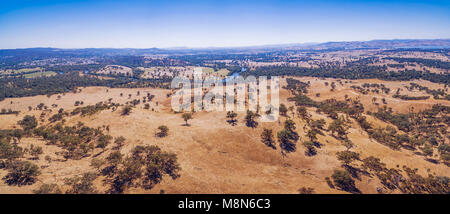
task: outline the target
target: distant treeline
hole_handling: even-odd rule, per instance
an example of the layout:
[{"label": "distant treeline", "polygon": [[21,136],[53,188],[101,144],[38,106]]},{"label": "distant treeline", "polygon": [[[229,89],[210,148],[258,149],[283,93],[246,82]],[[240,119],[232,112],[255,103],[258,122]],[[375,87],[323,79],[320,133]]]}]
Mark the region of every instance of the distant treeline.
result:
[{"label": "distant treeline", "polygon": [[414,96],[402,95],[397,94],[393,95],[393,98],[398,98],[404,100],[426,100],[430,98],[430,96]]},{"label": "distant treeline", "polygon": [[82,76],[75,72],[64,74],[45,77],[40,77],[28,79],[23,77],[9,78],[0,78],[0,101],[7,98],[42,95],[49,95],[69,92],[78,87],[98,86],[131,88],[144,87],[167,87],[164,81],[160,80],[149,81],[139,80],[134,80],[127,78],[103,79],[86,75]]},{"label": "distant treeline", "polygon": [[417,58],[406,58],[392,57],[388,57],[383,59],[393,60],[396,61],[400,63],[417,63],[428,67],[439,68],[449,70],[450,68],[450,62],[446,62],[444,61],[431,59]]},{"label": "distant treeline", "polygon": [[437,83],[450,84],[450,73],[439,74],[414,70],[406,70],[398,72],[388,72],[383,67],[379,66],[353,65],[354,66],[338,67],[332,67],[332,66],[316,68],[309,68],[286,66],[267,66],[254,68],[242,73],[242,75],[246,76],[250,75],[259,76],[306,76],[324,78],[360,79],[377,79],[395,81],[407,81],[415,79],[422,79]]}]

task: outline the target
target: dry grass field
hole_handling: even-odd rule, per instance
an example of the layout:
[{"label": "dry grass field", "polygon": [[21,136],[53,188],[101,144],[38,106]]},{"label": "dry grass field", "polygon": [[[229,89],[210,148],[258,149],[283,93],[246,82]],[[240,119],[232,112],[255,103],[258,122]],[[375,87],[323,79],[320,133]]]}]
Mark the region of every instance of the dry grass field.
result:
[{"label": "dry grass field", "polygon": [[[176,154],[181,167],[180,178],[173,180],[166,176],[161,183],[148,190],[137,188],[128,188],[125,193],[158,193],[162,190],[166,193],[297,193],[300,187],[312,187],[316,193],[347,193],[340,190],[330,188],[325,181],[325,177],[330,177],[334,170],[340,168],[341,164],[336,157],[336,153],[346,148],[328,133],[317,136],[322,145],[315,156],[305,156],[305,147],[300,143],[306,140],[306,122],[297,116],[293,117],[300,138],[296,151],[283,156],[278,145],[275,150],[261,143],[261,134],[264,128],[270,128],[276,133],[281,130],[287,117],[281,116],[278,122],[260,123],[257,128],[247,127],[244,122],[245,112],[238,112],[238,122],[235,127],[227,123],[226,112],[195,112],[189,126],[185,126],[180,114],[173,113],[170,106],[170,90],[147,88],[125,89],[98,87],[87,87],[76,93],[6,99],[0,102],[0,108],[19,110],[19,115],[0,115],[0,129],[9,129],[18,128],[17,122],[26,115],[34,115],[39,119],[42,112],[33,108],[43,102],[50,110],[39,124],[48,124],[48,118],[61,108],[69,112],[76,108],[73,102],[82,100],[84,106],[96,104],[101,101],[106,102],[110,99],[116,103],[124,104],[129,101],[142,98],[147,92],[155,96],[147,110],[142,103],[133,108],[130,115],[124,116],[118,111],[104,110],[91,116],[66,116],[66,125],[74,125],[81,122],[90,127],[109,126],[109,134],[115,137],[123,136],[127,139],[120,151],[125,154],[138,145],[157,145],[163,150]],[[317,101],[333,98],[343,100],[347,97],[360,99],[367,111],[373,111],[382,106],[381,99],[385,99],[394,112],[409,112],[413,106],[415,111],[426,109],[437,103],[449,106],[449,101],[432,99],[412,101],[391,98],[398,88],[402,88],[402,94],[412,94],[417,96],[423,92],[409,92],[403,87],[411,82],[391,82],[376,80],[349,80],[306,78],[295,78],[312,84],[307,95]],[[113,151],[110,144],[104,152],[97,147],[90,156],[79,160],[67,160],[56,154],[62,149],[54,145],[48,145],[40,138],[23,138],[18,145],[27,149],[31,144],[43,147],[43,152],[38,160],[31,160],[29,156],[23,157],[39,166],[42,173],[34,184],[22,186],[10,186],[0,181],[0,193],[30,193],[43,184],[57,183],[64,191],[64,179],[97,170],[90,165],[92,158],[105,158]],[[393,150],[373,140],[352,120],[348,136],[355,145],[352,151],[359,152],[362,158],[370,156],[378,157],[391,168],[400,168],[404,166],[418,169],[418,174],[425,176],[429,173],[442,176],[450,176],[450,168],[443,164],[435,164],[409,150]],[[377,193],[377,187],[382,187],[378,178],[374,176],[361,176],[360,180],[356,179],[356,185],[362,193]],[[391,90],[389,94],[379,93],[362,94],[349,87],[366,83],[382,83]],[[280,102],[292,107],[294,103],[286,100],[292,96],[288,90],[280,89]],[[170,129],[167,137],[161,138],[154,136],[159,125],[165,125]],[[313,119],[325,119],[328,125],[332,120],[324,114],[319,114],[312,108],[307,108]],[[97,190],[104,192],[106,188],[102,181],[105,177],[99,176],[94,183]],[[443,85],[422,81],[413,82],[432,88],[443,88]],[[377,126],[384,127],[388,124],[368,115],[368,120]],[[335,82],[336,88],[332,92],[330,85],[325,86],[325,82]],[[0,169],[0,178],[6,174],[6,170]],[[51,158],[50,162],[44,159],[47,155]],[[396,190],[387,192],[400,193]],[[28,111],[29,106],[34,110]],[[373,101],[374,96],[379,99]]]}]

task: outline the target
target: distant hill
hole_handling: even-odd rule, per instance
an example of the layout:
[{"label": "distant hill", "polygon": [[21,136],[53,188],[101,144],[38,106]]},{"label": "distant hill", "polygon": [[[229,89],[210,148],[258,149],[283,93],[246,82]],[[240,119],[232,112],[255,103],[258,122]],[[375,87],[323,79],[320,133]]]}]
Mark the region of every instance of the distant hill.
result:
[{"label": "distant hill", "polygon": [[383,49],[402,48],[450,48],[450,39],[423,40],[416,40],[410,39],[412,40],[381,40],[363,41],[341,42],[331,42],[323,43],[315,45],[308,47],[317,48],[325,48],[323,49],[334,48],[354,49],[361,48],[379,48]]},{"label": "distant hill", "polygon": [[192,48],[184,47],[163,49],[159,48],[95,48],[73,49],[45,48],[6,49],[0,49],[0,57],[11,56],[47,56],[106,56],[129,55],[138,55],[171,54],[227,54],[232,53],[277,51],[282,50],[309,50],[346,49],[384,49],[407,48],[450,48],[450,39],[435,39],[431,40],[419,39],[397,39],[395,40],[383,40],[361,41],[332,42],[320,43],[306,43],[270,45],[239,47],[222,47],[200,48]]}]

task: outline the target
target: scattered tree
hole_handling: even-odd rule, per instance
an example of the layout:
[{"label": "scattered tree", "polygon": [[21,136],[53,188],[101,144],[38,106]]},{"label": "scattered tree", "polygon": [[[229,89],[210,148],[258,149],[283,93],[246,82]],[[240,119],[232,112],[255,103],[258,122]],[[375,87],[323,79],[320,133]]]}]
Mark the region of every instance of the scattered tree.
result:
[{"label": "scattered tree", "polygon": [[189,126],[188,121],[189,120],[193,118],[192,115],[192,113],[190,113],[186,112],[182,114],[182,117],[185,122],[185,125],[188,126]]},{"label": "scattered tree", "polygon": [[116,147],[114,148],[118,149],[122,147],[126,140],[123,136],[120,136],[116,138],[114,142],[116,145]]},{"label": "scattered tree", "polygon": [[261,141],[266,145],[272,148],[272,149],[276,149],[273,133],[271,129],[267,129],[265,127],[261,135]]},{"label": "scattered tree", "polygon": [[157,131],[156,136],[162,138],[162,137],[166,137],[168,134],[169,128],[167,126],[163,125],[162,125],[158,127],[158,133]]},{"label": "scattered tree", "polygon": [[298,190],[299,192],[299,194],[314,194],[315,190],[314,192],[314,188],[308,187],[303,187]]},{"label": "scattered tree", "polygon": [[42,147],[38,146],[31,145],[29,152],[33,159],[37,160],[39,159],[39,155],[43,154],[43,150]]},{"label": "scattered tree", "polygon": [[284,116],[287,116],[287,112],[288,110],[285,104],[280,104],[279,109],[280,114]]},{"label": "scattered tree", "polygon": [[352,193],[360,193],[360,191],[356,188],[354,180],[351,178],[350,173],[344,170],[335,170],[331,177],[333,179],[334,185],[338,187],[342,190]]},{"label": "scattered tree", "polygon": [[337,159],[343,163],[343,165],[348,166],[355,160],[359,160],[360,158],[360,154],[352,151],[341,151],[336,153]]},{"label": "scattered tree", "polygon": [[304,143],[303,141],[303,145],[308,149],[305,151],[305,155],[308,156],[312,156],[317,154],[317,150],[316,150],[313,142],[309,141],[305,141]]},{"label": "scattered tree", "polygon": [[227,118],[227,122],[231,124],[232,126],[236,125],[237,121],[236,116],[237,118],[237,113],[236,113],[233,111],[228,111],[226,116]]},{"label": "scattered tree", "polygon": [[256,117],[260,116],[256,113],[254,113],[250,110],[247,110],[247,113],[245,118],[246,124],[247,127],[256,128],[258,126],[258,122],[254,120],[257,118]]},{"label": "scattered tree", "polygon": [[93,181],[97,178],[97,174],[93,173],[85,173],[81,176],[77,176],[72,178],[66,178],[65,180],[65,184],[71,187],[65,192],[68,194],[94,194],[98,193],[98,192],[94,186]]},{"label": "scattered tree", "polygon": [[33,190],[33,193],[38,194],[62,194],[62,192],[60,188],[57,184],[43,184],[38,188],[40,189]]},{"label": "scattered tree", "polygon": [[132,107],[128,105],[126,106],[124,106],[121,113],[122,116],[130,115],[132,111]]},{"label": "scattered tree", "polygon": [[37,127],[38,123],[36,118],[35,117],[35,116],[26,115],[22,120],[18,121],[18,125],[19,125],[25,130],[23,131],[28,131]]},{"label": "scattered tree", "polygon": [[16,185],[20,186],[25,185],[29,185],[33,184],[36,180],[38,175],[40,175],[39,167],[36,165],[30,162],[26,161],[15,161],[10,164],[12,165],[8,167],[8,169],[9,173],[3,178],[8,185]]}]

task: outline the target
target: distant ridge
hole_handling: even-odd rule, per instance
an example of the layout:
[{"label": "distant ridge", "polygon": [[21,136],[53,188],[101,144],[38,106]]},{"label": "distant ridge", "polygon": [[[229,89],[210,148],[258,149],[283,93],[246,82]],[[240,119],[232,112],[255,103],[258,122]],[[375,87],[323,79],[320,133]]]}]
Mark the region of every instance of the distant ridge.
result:
[{"label": "distant ridge", "polygon": [[366,48],[404,48],[406,47],[411,48],[418,47],[416,48],[425,47],[450,47],[450,39],[435,39],[431,40],[427,39],[396,39],[392,40],[381,40],[361,41],[339,42],[328,42],[319,44],[311,47],[320,48],[343,48],[347,49]]},{"label": "distant ridge", "polygon": [[164,54],[212,53],[230,52],[235,53],[240,53],[248,51],[263,51],[290,50],[316,50],[339,49],[345,49],[349,50],[354,49],[384,49],[407,48],[450,48],[450,39],[395,39],[391,40],[352,41],[316,43],[306,43],[280,44],[253,46],[241,47],[215,47],[195,48],[185,47],[163,48],[92,48],[70,49],[43,47],[12,49],[0,49],[0,56],[4,56],[13,53],[17,54],[18,53],[23,54],[38,53],[78,55],[141,55]]}]

